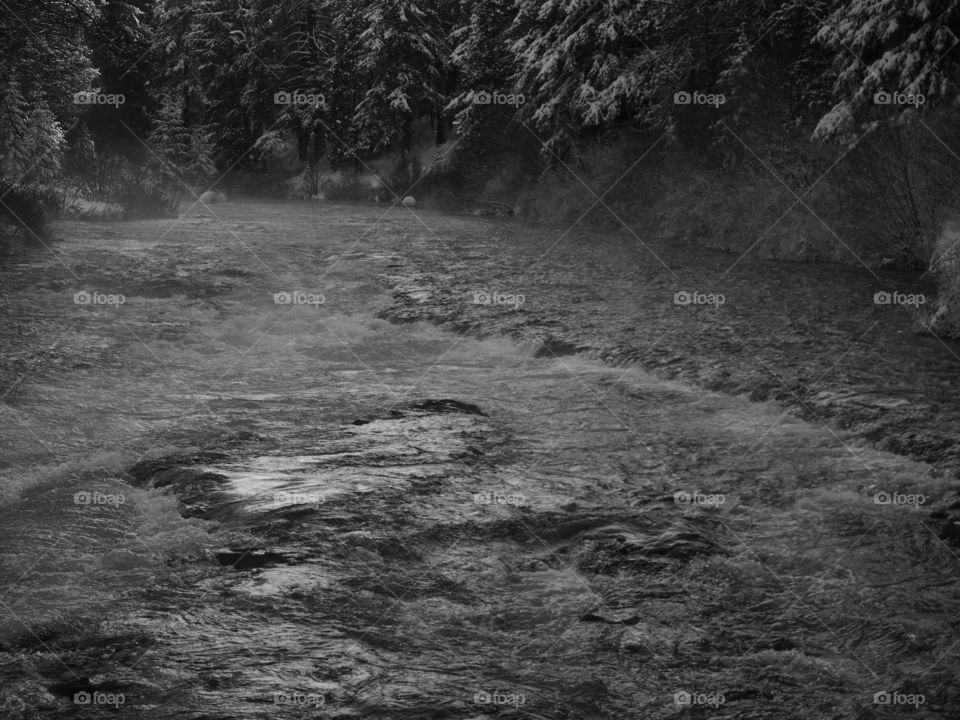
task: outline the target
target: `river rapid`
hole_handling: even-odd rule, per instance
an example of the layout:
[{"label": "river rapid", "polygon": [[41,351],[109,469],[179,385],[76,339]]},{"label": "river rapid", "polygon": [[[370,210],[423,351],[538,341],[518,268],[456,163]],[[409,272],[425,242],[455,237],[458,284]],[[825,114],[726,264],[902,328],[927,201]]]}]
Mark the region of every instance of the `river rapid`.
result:
[{"label": "river rapid", "polygon": [[[58,224],[56,242],[0,265],[0,718],[384,718],[630,718],[958,718],[959,581],[950,521],[956,494],[956,347],[911,334],[908,311],[870,303],[875,291],[929,292],[924,279],[753,260],[722,276],[735,257],[650,244],[618,232],[571,233],[397,207],[257,201],[191,208],[179,220]],[[678,291],[725,297],[724,305],[692,307],[673,302]]]}]

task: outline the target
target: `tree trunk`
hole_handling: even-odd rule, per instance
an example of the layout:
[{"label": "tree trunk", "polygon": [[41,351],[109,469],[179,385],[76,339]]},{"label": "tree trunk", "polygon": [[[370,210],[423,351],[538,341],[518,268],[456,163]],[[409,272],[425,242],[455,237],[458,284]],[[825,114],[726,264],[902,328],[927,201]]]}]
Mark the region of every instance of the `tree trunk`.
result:
[{"label": "tree trunk", "polygon": [[409,164],[409,158],[412,142],[412,124],[410,114],[405,114],[403,120],[403,127],[401,141],[401,161],[404,168],[408,170]]},{"label": "tree trunk", "polygon": [[442,109],[437,108],[436,113],[436,145],[439,146],[443,145],[446,141],[445,120]]},{"label": "tree trunk", "polygon": [[297,129],[298,151],[298,157],[300,161],[308,161],[309,155],[310,133],[302,129]]}]

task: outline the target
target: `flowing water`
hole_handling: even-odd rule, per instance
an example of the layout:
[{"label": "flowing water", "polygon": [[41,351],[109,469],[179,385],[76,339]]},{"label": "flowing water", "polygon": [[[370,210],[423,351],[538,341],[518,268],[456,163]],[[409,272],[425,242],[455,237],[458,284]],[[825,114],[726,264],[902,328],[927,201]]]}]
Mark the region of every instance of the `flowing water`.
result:
[{"label": "flowing water", "polygon": [[[0,269],[2,332],[0,427],[0,718],[675,718],[831,718],[958,717],[959,584],[955,550],[939,538],[923,506],[943,495],[946,480],[923,463],[874,449],[857,433],[791,416],[771,402],[753,402],[578,354],[545,354],[537,343],[495,335],[479,339],[423,323],[388,323],[401,285],[404,302],[417,302],[409,259],[428,243],[482,240],[502,227],[494,222],[364,206],[257,202],[195,208],[178,221],[60,224],[60,241]],[[491,305],[476,310],[504,314],[515,310]]]}]

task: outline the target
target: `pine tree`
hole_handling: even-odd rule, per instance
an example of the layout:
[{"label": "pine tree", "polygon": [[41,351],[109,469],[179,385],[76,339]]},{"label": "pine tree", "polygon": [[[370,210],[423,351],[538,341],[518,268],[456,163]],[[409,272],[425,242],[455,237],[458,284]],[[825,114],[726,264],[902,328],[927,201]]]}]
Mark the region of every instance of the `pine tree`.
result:
[{"label": "pine tree", "polygon": [[891,0],[887,3],[868,0],[849,0],[833,12],[815,38],[834,54],[837,73],[835,89],[837,100],[830,111],[824,115],[815,132],[815,137],[826,138],[853,134],[862,122],[955,101],[960,87],[960,39],[957,34],[960,23],[960,4],[954,0]]},{"label": "pine tree", "polygon": [[59,172],[61,155],[65,147],[64,130],[76,122],[81,108],[74,103],[75,93],[90,90],[96,75],[92,65],[86,34],[99,15],[103,2],[90,0],[11,0],[0,7],[0,146],[0,178],[22,183],[49,179]]},{"label": "pine tree", "polygon": [[353,117],[359,133],[358,151],[376,153],[389,146],[395,146],[405,167],[409,164],[409,153],[413,144],[413,120],[420,115],[425,106],[435,111],[446,104],[446,99],[438,89],[447,61],[448,50],[441,39],[445,32],[444,24],[435,4],[413,0],[370,0],[365,5],[363,13],[366,29],[360,36],[360,53],[359,67],[367,89]]}]

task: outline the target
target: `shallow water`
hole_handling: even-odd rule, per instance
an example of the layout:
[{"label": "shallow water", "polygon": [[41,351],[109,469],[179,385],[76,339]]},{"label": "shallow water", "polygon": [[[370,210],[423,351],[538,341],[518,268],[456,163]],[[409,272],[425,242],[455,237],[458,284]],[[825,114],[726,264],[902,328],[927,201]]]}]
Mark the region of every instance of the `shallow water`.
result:
[{"label": "shallow water", "polygon": [[[952,717],[960,708],[956,685],[957,559],[914,500],[942,496],[945,482],[929,466],[870,448],[856,433],[787,416],[778,406],[716,393],[582,355],[538,357],[534,340],[466,337],[425,323],[387,323],[398,286],[431,288],[409,269],[420,254],[448,254],[451,288],[477,282],[462,249],[497,241],[503,223],[354,205],[229,202],[175,221],[61,225],[62,242],[0,272],[0,308],[4,323],[0,529],[0,716],[16,718],[116,717],[147,718],[478,718],[489,717],[614,718],[728,717],[733,718]],[[117,306],[76,305],[80,290],[125,297]],[[323,295],[322,305],[276,304],[274,292]],[[615,257],[623,238],[593,238],[599,259]],[[510,320],[515,309],[479,306],[464,292],[463,302]],[[600,317],[604,301],[586,295],[577,301]],[[897,504],[877,504],[876,494],[897,492]],[[821,281],[845,289],[850,280],[839,274]],[[898,693],[890,706],[874,702],[880,692]]]}]

